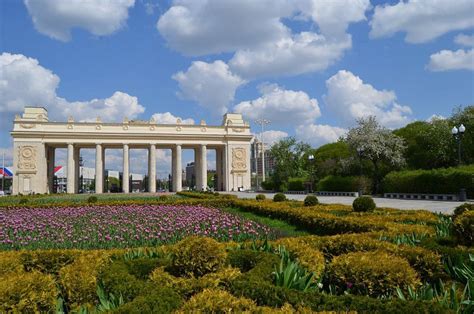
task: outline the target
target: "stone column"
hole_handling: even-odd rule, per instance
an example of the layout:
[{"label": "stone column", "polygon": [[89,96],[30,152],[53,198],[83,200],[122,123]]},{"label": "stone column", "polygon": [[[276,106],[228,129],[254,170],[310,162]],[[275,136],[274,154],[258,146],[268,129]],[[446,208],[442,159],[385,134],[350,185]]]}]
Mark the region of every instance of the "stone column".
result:
[{"label": "stone column", "polygon": [[103,189],[104,177],[103,178],[104,170],[103,153],[103,149],[101,144],[96,144],[96,149],[95,170],[95,193],[99,194],[103,193]]},{"label": "stone column", "polygon": [[207,190],[207,149],[206,145],[202,144],[201,147],[200,153],[201,153],[200,163],[201,163],[200,167],[200,171],[201,183],[200,190],[205,191]]},{"label": "stone column", "polygon": [[228,145],[225,145],[222,150],[222,162],[223,174],[222,178],[223,186],[223,191],[230,191],[229,179],[229,175],[230,169],[229,171],[228,152]]},{"label": "stone column", "polygon": [[201,158],[200,147],[194,149],[195,160],[194,161],[194,170],[195,182],[195,186],[196,190],[200,190],[201,184],[201,178],[200,174],[201,174],[200,168],[201,162],[200,163]]},{"label": "stone column", "polygon": [[123,165],[122,184],[122,189],[124,193],[128,193],[130,192],[129,185],[129,175],[130,177],[129,170],[129,145],[124,143],[123,148]]},{"label": "stone column", "polygon": [[215,186],[215,188],[217,191],[221,191],[222,189],[222,152],[221,148],[216,148],[216,176],[217,174],[216,182],[214,182]]},{"label": "stone column", "polygon": [[181,145],[177,144],[175,148],[173,149],[172,154],[172,185],[172,189],[174,192],[178,192],[182,190],[182,174],[181,153]]},{"label": "stone column", "polygon": [[74,188],[75,192],[73,193],[79,193],[79,189],[81,188],[80,181],[80,174],[81,176],[80,169],[80,149],[79,147],[75,147],[74,150],[74,164],[75,180],[75,184]]},{"label": "stone column", "polygon": [[149,155],[148,153],[149,159],[149,165],[148,163],[149,169],[149,174],[148,172],[149,178],[149,192],[154,193],[156,192],[156,146],[155,144],[151,144],[149,148]]},{"label": "stone column", "polygon": [[68,143],[67,152],[67,194],[71,194],[75,193],[75,184],[76,180],[75,176],[76,172],[74,159],[74,145],[70,143]]},{"label": "stone column", "polygon": [[47,150],[48,158],[48,167],[47,171],[48,181],[48,193],[55,193],[54,188],[54,173],[55,165],[55,148],[53,147],[48,147],[48,152]]}]

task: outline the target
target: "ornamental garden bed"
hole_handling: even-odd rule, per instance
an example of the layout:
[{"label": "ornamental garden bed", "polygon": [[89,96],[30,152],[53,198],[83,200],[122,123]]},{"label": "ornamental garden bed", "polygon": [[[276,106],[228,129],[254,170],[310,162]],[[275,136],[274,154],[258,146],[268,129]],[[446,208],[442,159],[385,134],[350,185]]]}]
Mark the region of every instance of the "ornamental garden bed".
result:
[{"label": "ornamental garden bed", "polygon": [[[472,208],[468,205],[456,211],[454,217],[438,215],[424,211],[406,211],[378,208],[371,212],[353,212],[350,206],[321,204],[309,206],[293,201],[242,200],[207,193],[183,193],[180,199],[161,199],[146,204],[134,201],[125,205],[118,202],[55,207],[45,204],[35,208],[17,205],[0,210],[0,231],[4,240],[0,260],[0,312],[117,313],[151,313],[228,312],[287,313],[325,311],[371,313],[472,313],[474,304],[474,250],[472,246]],[[282,221],[299,229],[285,238],[275,229],[273,221]]]}]

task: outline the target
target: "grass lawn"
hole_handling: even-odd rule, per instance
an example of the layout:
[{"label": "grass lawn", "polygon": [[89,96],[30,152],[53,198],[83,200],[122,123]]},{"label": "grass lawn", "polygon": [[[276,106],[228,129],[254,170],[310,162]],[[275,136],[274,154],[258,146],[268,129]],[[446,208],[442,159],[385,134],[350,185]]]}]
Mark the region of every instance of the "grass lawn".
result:
[{"label": "grass lawn", "polygon": [[283,220],[276,219],[265,216],[255,214],[255,213],[244,211],[238,208],[231,207],[227,207],[222,209],[222,210],[256,222],[267,226],[275,230],[282,235],[291,237],[302,236],[310,235],[311,233],[287,222]]}]

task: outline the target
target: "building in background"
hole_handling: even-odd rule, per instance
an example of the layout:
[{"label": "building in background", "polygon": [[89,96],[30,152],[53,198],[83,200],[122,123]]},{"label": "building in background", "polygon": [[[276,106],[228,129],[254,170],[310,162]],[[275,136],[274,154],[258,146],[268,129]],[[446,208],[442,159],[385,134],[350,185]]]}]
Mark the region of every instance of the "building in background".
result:
[{"label": "building in background", "polygon": [[[254,141],[251,145],[251,174],[258,174],[259,178],[263,175],[262,170],[262,160],[261,156],[262,146],[260,141]],[[265,146],[265,174],[267,175],[272,173],[274,169],[275,165],[275,158],[271,154],[271,150]]]},{"label": "building in background", "polygon": [[190,188],[194,188],[195,184],[195,163],[193,162],[191,162],[187,164],[185,172],[186,174],[185,178],[186,182],[186,186]]}]

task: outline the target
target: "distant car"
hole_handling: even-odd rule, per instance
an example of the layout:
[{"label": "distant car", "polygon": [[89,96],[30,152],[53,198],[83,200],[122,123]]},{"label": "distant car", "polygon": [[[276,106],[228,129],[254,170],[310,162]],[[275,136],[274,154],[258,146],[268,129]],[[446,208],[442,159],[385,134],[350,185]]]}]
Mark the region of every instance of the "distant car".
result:
[{"label": "distant car", "polygon": [[0,190],[0,198],[2,196],[6,196],[6,193],[2,190]]}]

